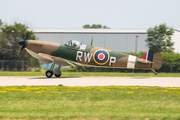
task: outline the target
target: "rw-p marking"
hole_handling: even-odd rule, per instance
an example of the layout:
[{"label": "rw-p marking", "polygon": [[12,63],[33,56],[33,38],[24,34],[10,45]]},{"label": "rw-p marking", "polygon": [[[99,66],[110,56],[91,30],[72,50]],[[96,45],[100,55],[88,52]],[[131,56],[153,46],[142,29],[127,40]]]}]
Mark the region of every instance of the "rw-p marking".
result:
[{"label": "rw-p marking", "polygon": [[[99,49],[101,50],[96,50],[98,51],[94,52],[94,55],[93,53],[89,53],[80,51],[77,51],[76,58],[77,62],[78,60],[82,62],[86,62],[90,63],[88,62],[92,61],[92,56],[93,56],[93,60],[96,64],[100,65],[104,65],[109,62],[109,64],[107,65],[111,66],[113,62],[114,64],[116,61],[116,57],[112,56],[111,56],[108,54],[110,53],[105,50]],[[84,54],[84,59],[82,59],[83,57]]]}]

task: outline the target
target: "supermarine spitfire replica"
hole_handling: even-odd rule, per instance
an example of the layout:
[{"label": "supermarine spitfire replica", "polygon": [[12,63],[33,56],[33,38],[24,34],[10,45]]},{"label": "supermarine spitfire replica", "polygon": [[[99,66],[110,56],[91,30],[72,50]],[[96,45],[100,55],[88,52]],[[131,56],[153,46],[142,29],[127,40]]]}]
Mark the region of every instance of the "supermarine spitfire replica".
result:
[{"label": "supermarine spitfire replica", "polygon": [[[23,40],[18,43],[19,44],[20,48],[19,52],[24,49],[30,54],[34,57],[41,60],[41,63],[53,63],[50,69],[46,71],[46,77],[51,78],[53,74],[57,77],[61,77],[61,72],[60,70],[61,66],[65,66],[69,65],[74,66],[78,65],[79,66],[103,67],[108,68],[120,68],[141,69],[150,69],[155,73],[153,74],[157,74],[156,69],[160,69],[163,63],[161,54],[159,50],[155,45],[149,50],[140,58],[130,55],[119,52],[114,51],[98,47],[90,45],[86,45],[76,40],[71,40],[65,44],[52,43],[48,42],[39,41],[31,40]],[[55,64],[59,65],[58,69],[57,69],[53,71],[54,66]]]}]

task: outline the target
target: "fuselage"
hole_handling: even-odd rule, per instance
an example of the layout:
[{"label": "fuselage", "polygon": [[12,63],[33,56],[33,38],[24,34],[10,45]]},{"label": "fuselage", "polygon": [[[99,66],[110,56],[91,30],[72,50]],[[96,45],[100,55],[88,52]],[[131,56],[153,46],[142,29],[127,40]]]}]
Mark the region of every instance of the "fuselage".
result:
[{"label": "fuselage", "polygon": [[84,45],[82,44],[77,47],[73,47],[72,45],[64,44],[53,43],[40,41],[31,40],[27,40],[26,43],[26,49],[28,49],[38,54],[38,53],[42,53],[50,55],[56,57],[64,59],[70,61],[79,63],[83,65],[84,66],[94,66],[98,67],[117,68],[135,68],[150,69],[151,65],[152,64],[146,64],[138,62],[137,60],[142,59],[135,56],[130,55],[119,52],[106,49],[94,46],[88,45]]}]

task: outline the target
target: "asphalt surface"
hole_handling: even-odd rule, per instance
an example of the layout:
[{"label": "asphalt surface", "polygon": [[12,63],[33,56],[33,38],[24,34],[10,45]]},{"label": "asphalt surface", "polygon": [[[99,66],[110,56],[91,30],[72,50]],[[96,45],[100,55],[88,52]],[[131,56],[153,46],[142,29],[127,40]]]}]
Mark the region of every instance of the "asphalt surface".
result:
[{"label": "asphalt surface", "polygon": [[26,85],[28,86],[33,85],[37,86],[38,85],[57,85],[62,84],[65,86],[109,86],[113,85],[118,86],[151,86],[170,87],[180,87],[180,77],[64,77],[58,78],[52,77],[54,78],[38,77],[13,77],[15,76],[8,77],[2,76],[4,77],[0,77],[0,86],[19,86]]}]

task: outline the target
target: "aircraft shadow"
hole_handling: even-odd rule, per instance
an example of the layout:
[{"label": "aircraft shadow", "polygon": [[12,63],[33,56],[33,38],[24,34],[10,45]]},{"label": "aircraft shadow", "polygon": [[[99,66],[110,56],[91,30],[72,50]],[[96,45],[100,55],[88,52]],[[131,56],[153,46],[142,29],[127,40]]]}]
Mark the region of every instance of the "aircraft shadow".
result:
[{"label": "aircraft shadow", "polygon": [[132,79],[149,79],[149,77],[129,77]]},{"label": "aircraft shadow", "polygon": [[49,78],[45,77],[35,77],[31,78],[27,78],[30,79],[59,79],[72,78],[81,78],[79,77],[53,77]]}]

